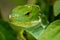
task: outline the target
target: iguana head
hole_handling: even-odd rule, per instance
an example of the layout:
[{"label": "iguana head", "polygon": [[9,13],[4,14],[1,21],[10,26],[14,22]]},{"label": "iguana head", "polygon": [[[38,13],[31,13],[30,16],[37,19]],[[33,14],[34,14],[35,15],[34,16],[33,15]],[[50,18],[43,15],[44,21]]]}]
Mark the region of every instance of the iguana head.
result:
[{"label": "iguana head", "polygon": [[27,27],[31,27],[36,25],[40,23],[41,20],[39,15],[40,13],[39,14],[40,10],[39,6],[35,5],[25,5],[23,6],[18,6],[14,8],[13,9],[10,15],[9,16],[10,23],[15,25],[18,26]]}]

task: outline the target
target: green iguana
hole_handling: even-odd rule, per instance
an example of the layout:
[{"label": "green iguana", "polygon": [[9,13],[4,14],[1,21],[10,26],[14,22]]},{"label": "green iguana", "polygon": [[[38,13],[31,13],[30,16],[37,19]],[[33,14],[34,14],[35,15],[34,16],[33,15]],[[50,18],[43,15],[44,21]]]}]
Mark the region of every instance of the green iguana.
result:
[{"label": "green iguana", "polygon": [[[40,17],[40,12],[41,12],[40,7],[38,5],[23,5],[23,6],[18,6],[13,9],[10,15],[9,15],[9,20],[11,24],[15,25],[15,26],[18,26],[16,28],[14,27],[16,31],[16,29],[19,29],[19,32],[18,32],[20,36],[20,40],[27,40],[24,38],[23,33],[24,32],[24,29],[19,29],[20,28],[23,27],[23,28],[30,28],[30,27],[33,27],[36,26],[37,27],[37,26],[40,27],[40,24],[41,24],[41,17]],[[44,15],[43,15],[44,16]],[[39,26],[38,25],[39,25]],[[43,27],[42,27],[43,28]],[[35,29],[34,30],[35,30]]]},{"label": "green iguana", "polygon": [[33,5],[35,6],[31,6],[25,5],[23,6],[19,6],[13,9],[11,15],[9,15],[10,23],[11,23],[17,26],[27,27],[31,27],[37,25],[40,21],[41,23],[41,20],[39,14],[40,9],[39,6]]}]

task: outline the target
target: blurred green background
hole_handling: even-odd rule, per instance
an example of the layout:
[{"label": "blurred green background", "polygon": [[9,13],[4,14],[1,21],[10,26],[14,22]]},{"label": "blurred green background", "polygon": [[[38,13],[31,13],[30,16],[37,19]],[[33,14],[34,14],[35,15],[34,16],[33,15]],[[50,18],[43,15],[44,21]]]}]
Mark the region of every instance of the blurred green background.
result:
[{"label": "blurred green background", "polygon": [[8,16],[13,7],[17,6],[18,5],[22,5],[26,4],[27,0],[0,0],[0,17],[1,19],[1,15],[3,19],[7,21],[8,21]]}]

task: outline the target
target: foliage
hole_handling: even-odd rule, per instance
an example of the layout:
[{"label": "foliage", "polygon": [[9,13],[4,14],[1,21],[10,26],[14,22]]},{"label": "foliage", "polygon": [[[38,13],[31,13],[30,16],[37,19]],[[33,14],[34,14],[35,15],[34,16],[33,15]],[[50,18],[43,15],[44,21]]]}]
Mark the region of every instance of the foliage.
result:
[{"label": "foliage", "polygon": [[0,40],[17,40],[17,36],[16,33],[11,27],[8,22],[6,22],[0,19]]},{"label": "foliage", "polygon": [[[11,12],[10,13],[15,13],[11,15],[15,15],[16,14],[16,15],[19,14],[19,18],[17,18],[15,19],[14,17],[11,20],[9,20],[9,22],[5,22],[5,21],[0,20],[0,40],[17,40],[17,38],[20,40],[60,40],[59,36],[60,37],[60,6],[59,3],[60,3],[60,0],[57,0],[55,1],[55,0],[10,0],[10,3],[17,6],[19,6],[19,5],[22,6],[21,8],[22,10],[19,10],[15,8],[13,11],[11,10]],[[20,27],[20,26],[19,27],[17,23],[18,23],[22,21],[22,22],[28,20],[28,21],[35,20],[35,18],[37,18],[38,13],[34,16],[34,13],[39,12],[39,16],[41,20],[41,22],[38,25],[35,25],[36,26],[30,27],[30,24],[29,25],[27,24],[29,27],[26,26],[24,27],[23,27],[22,26]],[[30,7],[32,5],[34,6],[34,5],[38,5],[40,9],[36,9],[36,6],[32,8],[32,14],[33,14],[33,17],[31,18],[31,15],[30,18],[31,18],[30,20],[27,17],[23,16],[23,12],[25,14],[25,12],[28,12],[29,13],[31,12],[31,8],[29,8],[27,7],[28,4]],[[14,25],[12,23],[16,23],[17,25]],[[21,25],[25,23],[19,24],[19,25]],[[24,5],[26,5],[26,7]],[[22,15],[21,17],[20,15]],[[25,18],[24,20],[23,18]],[[18,19],[17,21],[16,19]],[[19,13],[22,13],[22,14]],[[19,19],[22,18],[22,19]],[[18,34],[18,37],[17,37]],[[34,12],[34,11],[36,11]],[[19,20],[21,20],[19,21]],[[14,22],[14,21],[16,21]],[[13,22],[11,23],[11,22]],[[26,23],[25,24],[26,25]],[[21,30],[23,30],[21,31]],[[22,5],[23,5],[23,6]],[[27,10],[28,10],[28,11]],[[13,19],[13,20],[12,20]],[[58,19],[59,19],[59,20]],[[24,26],[24,25],[23,25]]]},{"label": "foliage", "polygon": [[38,40],[60,40],[60,20],[55,20],[57,21],[52,22],[46,29],[39,38]]},{"label": "foliage", "polygon": [[54,15],[56,16],[60,14],[60,4],[59,6],[60,0],[59,0],[55,2],[54,7]]}]

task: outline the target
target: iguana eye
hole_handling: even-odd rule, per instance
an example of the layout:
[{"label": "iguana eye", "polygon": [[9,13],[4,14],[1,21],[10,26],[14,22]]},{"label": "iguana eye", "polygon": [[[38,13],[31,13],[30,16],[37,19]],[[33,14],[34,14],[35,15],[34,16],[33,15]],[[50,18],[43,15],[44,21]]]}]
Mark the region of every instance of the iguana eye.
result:
[{"label": "iguana eye", "polygon": [[25,16],[29,16],[30,14],[30,12],[29,12],[25,14]]}]

